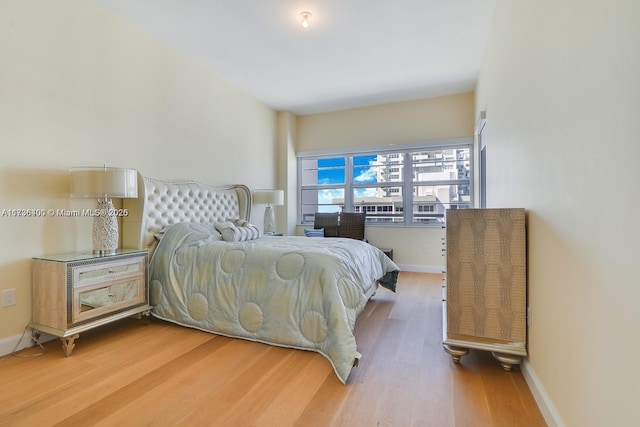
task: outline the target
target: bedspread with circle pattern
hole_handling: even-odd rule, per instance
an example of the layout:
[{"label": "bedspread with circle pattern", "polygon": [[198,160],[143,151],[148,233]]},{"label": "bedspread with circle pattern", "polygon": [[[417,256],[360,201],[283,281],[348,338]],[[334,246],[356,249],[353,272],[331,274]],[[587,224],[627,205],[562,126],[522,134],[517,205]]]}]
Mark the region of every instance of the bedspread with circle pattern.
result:
[{"label": "bedspread with circle pattern", "polygon": [[377,248],[367,243],[351,239],[312,239],[304,237],[276,237],[264,236],[256,240],[241,242],[225,242],[211,224],[179,223],[167,228],[150,263],[150,287],[152,314],[156,317],[183,325],[231,337],[247,339],[280,346],[319,352],[330,361],[340,381],[345,383],[359,355],[353,331],[358,314],[363,310],[378,280],[384,276],[396,278],[399,268]]}]

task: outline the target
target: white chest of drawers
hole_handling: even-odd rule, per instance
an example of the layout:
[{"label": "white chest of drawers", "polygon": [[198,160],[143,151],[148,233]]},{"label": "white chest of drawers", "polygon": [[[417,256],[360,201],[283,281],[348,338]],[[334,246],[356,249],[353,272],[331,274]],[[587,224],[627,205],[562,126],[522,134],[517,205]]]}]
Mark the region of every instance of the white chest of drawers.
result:
[{"label": "white chest of drawers", "polygon": [[33,262],[32,307],[32,322],[30,326],[34,331],[41,331],[61,338],[63,350],[66,356],[70,355],[81,332],[100,326],[125,317],[141,313],[148,314],[150,309],[148,283],[148,252],[137,250],[119,250],[116,255],[101,256],[90,253],[80,253],[35,257]]}]

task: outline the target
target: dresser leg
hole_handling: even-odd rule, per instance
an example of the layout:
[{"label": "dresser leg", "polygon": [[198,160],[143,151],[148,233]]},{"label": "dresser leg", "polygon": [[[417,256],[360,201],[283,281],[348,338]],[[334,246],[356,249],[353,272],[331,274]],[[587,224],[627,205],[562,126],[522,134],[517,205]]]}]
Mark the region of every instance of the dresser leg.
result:
[{"label": "dresser leg", "polygon": [[468,354],[470,349],[464,348],[451,346],[446,344],[443,344],[444,348],[446,352],[450,354],[454,363],[459,363],[462,356],[464,356]]},{"label": "dresser leg", "polygon": [[75,346],[75,340],[79,338],[79,334],[74,334],[73,336],[65,337],[61,337],[60,339],[62,343],[62,348],[64,353],[66,357],[70,356]]},{"label": "dresser leg", "polygon": [[145,323],[148,325],[150,325],[152,321],[151,311],[149,310],[146,311],[142,313],[144,320],[145,318]]},{"label": "dresser leg", "polygon": [[506,354],[502,353],[492,352],[493,357],[500,362],[503,369],[507,372],[511,370],[512,366],[520,364],[522,360],[521,356]]}]

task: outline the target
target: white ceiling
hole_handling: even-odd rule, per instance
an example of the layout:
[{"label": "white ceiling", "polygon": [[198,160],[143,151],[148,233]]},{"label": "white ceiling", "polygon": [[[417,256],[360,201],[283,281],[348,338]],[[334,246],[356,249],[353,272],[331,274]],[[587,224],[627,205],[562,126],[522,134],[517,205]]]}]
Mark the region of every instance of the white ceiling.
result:
[{"label": "white ceiling", "polygon": [[[286,110],[301,115],[466,92],[474,90],[496,0],[96,0],[102,5],[183,54],[198,62],[224,80],[259,99],[276,110]],[[308,30],[301,29],[301,11],[310,11],[312,16]]]}]

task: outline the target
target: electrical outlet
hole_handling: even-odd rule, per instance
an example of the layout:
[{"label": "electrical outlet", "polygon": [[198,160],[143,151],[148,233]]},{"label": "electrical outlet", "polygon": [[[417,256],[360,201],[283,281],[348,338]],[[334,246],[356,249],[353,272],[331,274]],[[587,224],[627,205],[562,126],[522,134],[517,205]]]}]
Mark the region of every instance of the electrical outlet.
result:
[{"label": "electrical outlet", "polygon": [[16,293],[15,289],[9,289],[2,291],[2,306],[5,307],[12,306],[16,304]]},{"label": "electrical outlet", "polygon": [[532,311],[530,307],[527,307],[527,325],[530,329],[532,325]]}]

